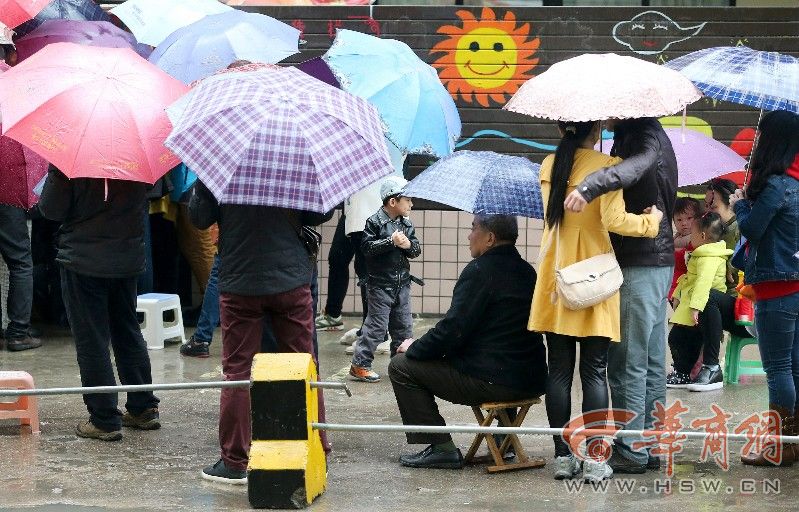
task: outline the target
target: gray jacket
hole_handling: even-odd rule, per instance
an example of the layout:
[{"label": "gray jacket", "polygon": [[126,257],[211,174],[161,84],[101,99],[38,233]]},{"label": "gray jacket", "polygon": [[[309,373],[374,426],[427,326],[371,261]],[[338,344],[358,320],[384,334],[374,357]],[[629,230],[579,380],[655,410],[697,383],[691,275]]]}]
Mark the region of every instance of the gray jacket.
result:
[{"label": "gray jacket", "polygon": [[664,213],[655,239],[631,237],[611,234],[612,243],[620,266],[674,266],[674,250],[672,226],[672,219],[677,187],[677,163],[670,140],[658,121],[652,117],[619,122],[611,155],[623,158],[623,162],[607,168],[603,168],[590,175],[576,188],[588,202],[608,192],[622,189],[627,211],[636,214],[642,213],[644,209],[654,204]]},{"label": "gray jacket", "polygon": [[271,295],[286,292],[310,283],[314,265],[298,234],[302,224],[312,226],[320,224],[332,216],[332,212],[328,215],[272,207],[228,204],[219,205],[211,192],[198,180],[192,192],[189,205],[189,215],[193,224],[200,229],[206,229],[215,223],[219,224],[219,292],[248,296]]}]

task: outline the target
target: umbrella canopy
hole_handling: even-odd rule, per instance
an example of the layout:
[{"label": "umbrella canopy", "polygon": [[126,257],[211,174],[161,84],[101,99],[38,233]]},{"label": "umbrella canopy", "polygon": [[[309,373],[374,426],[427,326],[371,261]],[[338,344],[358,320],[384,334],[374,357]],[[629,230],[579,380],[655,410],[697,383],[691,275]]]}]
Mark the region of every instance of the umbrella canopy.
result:
[{"label": "umbrella canopy", "polygon": [[219,14],[210,15],[174,32],[155,49],[150,58],[152,62],[172,76],[187,84],[210,75],[237,60],[247,60],[255,62],[275,63],[299,52],[298,46],[300,31],[296,28],[265,15],[233,10]]},{"label": "umbrella canopy", "polygon": [[215,0],[129,0],[114,8],[110,12],[118,17],[133,33],[139,42],[157,47],[174,31],[191,24],[207,16],[231,11],[232,8]]},{"label": "umbrella canopy", "polygon": [[492,215],[497,214],[512,215],[543,219],[544,211],[539,178],[540,165],[531,162],[526,158],[501,154],[488,151],[476,151],[460,150],[436,162],[411,181],[404,189],[404,194],[411,197],[422,198],[451,206],[471,213]]},{"label": "umbrella canopy", "polygon": [[[742,169],[747,161],[728,146],[695,130],[676,128],[664,128],[671,142],[678,163],[678,186],[694,185],[706,182],[723,174]],[[606,154],[610,154],[612,144],[604,143],[601,148]],[[600,150],[599,142],[594,149]]]},{"label": "umbrella canopy", "polygon": [[15,29],[17,37],[28,34],[46,21],[53,20],[94,21],[103,21],[110,22],[110,16],[92,0],[51,0],[46,7],[39,12],[33,19],[21,25]]},{"label": "umbrella canopy", "polygon": [[9,27],[14,28],[31,19],[43,9],[51,0],[0,0],[0,23]]},{"label": "umbrella canopy", "polygon": [[180,162],[162,143],[172,127],[163,109],[189,89],[128,49],[102,48],[63,43],[57,43],[48,46],[0,76],[0,104],[4,134],[22,143],[58,167],[69,177],[114,178],[152,183]]},{"label": "umbrella canopy", "polygon": [[461,135],[461,122],[455,103],[441,83],[435,70],[423,61],[404,43],[391,39],[382,39],[366,34],[349,30],[338,30],[335,41],[323,58],[330,67],[344,90],[368,100],[378,109],[385,126],[386,137],[405,153],[426,154],[441,157],[452,153],[455,142]]},{"label": "umbrella canopy", "polygon": [[[40,181],[47,172],[48,163],[35,153],[19,143],[5,136],[0,136],[0,203],[25,209],[29,209],[37,202],[38,198],[32,191],[33,187]],[[10,68],[5,63],[0,62],[0,74]]]},{"label": "umbrella canopy", "polygon": [[30,209],[38,200],[38,196],[32,191],[36,184],[46,175],[48,168],[48,162],[21,144],[5,136],[0,136],[0,203],[26,209]]},{"label": "umbrella canopy", "polygon": [[99,21],[49,20],[44,22],[37,28],[23,37],[17,40],[17,53],[20,61],[29,57],[49,44],[60,42],[67,42],[92,46],[115,48],[131,48],[145,58],[149,52],[144,49],[144,45],[140,45],[131,34],[120,29],[109,22]]},{"label": "umbrella canopy", "polygon": [[192,89],[185,110],[166,143],[197,175],[221,203],[273,206],[325,213],[350,195],[392,171],[377,111],[364,100],[334,88],[294,68],[270,67],[253,71],[227,72],[202,81]]},{"label": "umbrella canopy", "polygon": [[776,52],[759,51],[743,46],[734,47],[715,47],[697,51],[667,62],[664,66],[678,71],[690,79],[705,95],[714,99],[736,103],[766,110],[787,110],[799,114],[799,58]]},{"label": "umbrella canopy", "polygon": [[701,98],[701,92],[682,75],[667,68],[640,59],[612,54],[586,54],[556,63],[543,73],[526,81],[503,108],[507,110],[541,118],[564,121],[585,121],[667,116],[675,113]]},{"label": "umbrella canopy", "polygon": [[330,68],[321,57],[316,57],[296,65],[296,67],[309,75],[330,85],[337,88],[341,88],[341,86]]}]

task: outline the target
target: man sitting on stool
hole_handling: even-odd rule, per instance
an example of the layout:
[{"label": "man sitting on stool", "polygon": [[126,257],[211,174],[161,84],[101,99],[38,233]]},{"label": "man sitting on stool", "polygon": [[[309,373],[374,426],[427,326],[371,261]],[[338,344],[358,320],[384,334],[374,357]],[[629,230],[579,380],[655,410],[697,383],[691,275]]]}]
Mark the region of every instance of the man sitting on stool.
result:
[{"label": "man sitting on stool", "polygon": [[[410,339],[404,341],[391,361],[388,370],[403,421],[407,425],[446,425],[433,398],[438,397],[453,403],[473,405],[489,402],[521,400],[543,395],[547,374],[545,348],[540,334],[527,331],[526,326],[536,278],[535,270],[520,255],[514,245],[518,235],[516,217],[501,215],[484,216],[475,215],[468,241],[473,259],[463,270],[454,288],[451,306],[445,317],[418,340]],[[449,434],[406,433],[408,444],[430,444],[427,448],[416,454],[400,456],[400,464],[411,467],[456,469],[463,467],[463,457]]]}]

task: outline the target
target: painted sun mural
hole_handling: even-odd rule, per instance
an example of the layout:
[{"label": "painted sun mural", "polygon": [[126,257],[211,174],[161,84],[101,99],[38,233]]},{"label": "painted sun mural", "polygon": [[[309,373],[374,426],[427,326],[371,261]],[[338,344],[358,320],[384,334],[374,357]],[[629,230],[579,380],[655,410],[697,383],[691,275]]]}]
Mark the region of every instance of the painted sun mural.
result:
[{"label": "painted sun mural", "polygon": [[431,48],[430,54],[444,53],[431,65],[439,71],[440,78],[454,99],[472,103],[476,102],[484,107],[489,107],[489,99],[503,105],[511,95],[516,92],[523,82],[532,76],[531,72],[540,60],[534,56],[539,47],[540,41],[538,37],[530,38],[530,23],[517,24],[515,14],[508,10],[502,19],[497,19],[495,12],[490,8],[483,8],[479,20],[470,11],[462,10],[455,12],[462,21],[462,26],[450,25],[441,26],[436,32],[449,36]]}]

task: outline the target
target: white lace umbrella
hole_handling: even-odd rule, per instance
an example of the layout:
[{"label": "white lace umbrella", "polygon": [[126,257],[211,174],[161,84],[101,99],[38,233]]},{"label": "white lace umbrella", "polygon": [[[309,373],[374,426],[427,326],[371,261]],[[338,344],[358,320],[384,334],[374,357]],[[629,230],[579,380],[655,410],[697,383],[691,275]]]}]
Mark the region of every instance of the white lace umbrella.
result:
[{"label": "white lace umbrella", "polygon": [[701,98],[702,94],[687,78],[675,71],[640,59],[612,54],[585,54],[555,64],[542,74],[527,80],[506,105],[504,109],[540,118],[564,121],[586,121],[610,119],[623,119],[672,115]]}]

